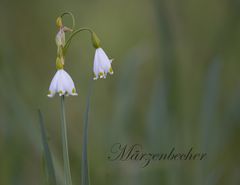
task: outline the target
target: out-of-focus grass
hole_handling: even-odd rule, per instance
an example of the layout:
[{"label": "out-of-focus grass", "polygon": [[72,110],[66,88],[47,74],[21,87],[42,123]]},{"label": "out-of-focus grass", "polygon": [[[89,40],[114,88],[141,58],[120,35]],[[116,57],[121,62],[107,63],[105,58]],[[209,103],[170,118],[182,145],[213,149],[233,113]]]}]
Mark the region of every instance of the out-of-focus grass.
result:
[{"label": "out-of-focus grass", "polygon": [[[1,16],[0,47],[0,185],[43,184],[42,151],[37,115],[38,107],[43,111],[49,136],[49,144],[53,153],[57,179],[61,185],[62,172],[59,98],[48,99],[46,95],[49,83],[55,71],[55,58],[56,50],[54,38],[56,32],[55,19],[60,12],[67,10],[75,13],[77,25],[91,27],[97,32],[108,55],[114,58],[113,67],[115,74],[94,84],[94,91],[92,95],[89,131],[89,147],[90,175],[92,184],[138,184],[167,184],[171,185],[214,184],[239,184],[240,162],[239,136],[240,126],[240,92],[239,88],[240,76],[240,33],[239,1],[216,0],[180,1],[175,0],[131,1],[35,1],[24,0],[20,1],[2,1],[0,8]],[[66,105],[69,133],[70,161],[72,168],[74,184],[80,184],[83,117],[86,104],[86,97],[92,70],[92,63],[94,51],[91,47],[89,34],[83,34],[73,42],[66,59],[66,69],[72,76],[76,84],[79,96],[74,98],[66,98]],[[156,162],[143,169],[135,162],[109,162],[107,158],[111,145],[116,142],[129,143],[141,143],[148,152],[163,152],[174,146],[181,151],[193,147],[209,154],[204,162]],[[72,24],[68,19],[66,24]]]},{"label": "out-of-focus grass", "polygon": [[53,185],[57,185],[56,175],[55,174],[55,170],[53,162],[52,154],[48,144],[47,134],[46,133],[44,119],[42,114],[40,110],[39,111],[39,118],[41,134],[42,141],[44,152],[44,166],[46,166],[45,170],[46,172],[46,178],[47,184]]}]

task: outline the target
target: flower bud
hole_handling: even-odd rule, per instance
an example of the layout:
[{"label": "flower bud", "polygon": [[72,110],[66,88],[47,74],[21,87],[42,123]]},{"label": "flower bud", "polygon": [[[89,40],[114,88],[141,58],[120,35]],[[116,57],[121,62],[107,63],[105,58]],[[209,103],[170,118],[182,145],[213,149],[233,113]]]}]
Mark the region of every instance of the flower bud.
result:
[{"label": "flower bud", "polygon": [[56,25],[59,29],[60,28],[63,26],[62,22],[62,18],[60,17],[59,16],[56,20]]}]

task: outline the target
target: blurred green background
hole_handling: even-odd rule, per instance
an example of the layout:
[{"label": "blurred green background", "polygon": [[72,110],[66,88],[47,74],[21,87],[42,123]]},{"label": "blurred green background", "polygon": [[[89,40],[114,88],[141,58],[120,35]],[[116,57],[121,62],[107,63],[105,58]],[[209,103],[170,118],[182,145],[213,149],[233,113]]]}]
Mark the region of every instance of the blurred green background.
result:
[{"label": "blurred green background", "polygon": [[[43,154],[37,112],[38,107],[43,112],[59,184],[63,182],[62,175],[63,169],[60,130],[60,97],[47,98],[48,87],[55,72],[55,60],[56,54],[55,35],[57,31],[55,20],[58,15],[65,11],[71,11],[75,15],[77,27],[88,26],[95,30],[102,42],[102,46],[108,55],[115,59],[113,63],[114,75],[94,82],[94,89],[91,101],[89,137],[89,152],[91,185],[98,185],[145,185],[149,184],[154,185],[235,185],[240,184],[240,84],[240,0],[121,0],[82,0],[60,1],[0,0],[0,154],[0,185],[41,185],[46,183],[43,167]],[[67,56],[65,68],[74,79],[79,96],[66,98],[66,102],[71,170],[74,184],[81,184],[81,152],[83,119],[90,80],[93,76],[92,71],[94,53],[88,33],[81,33],[72,43]],[[111,162],[107,160],[112,144],[117,142],[131,144],[140,143],[146,152],[168,152],[173,146],[181,153],[192,147],[197,151],[209,153],[205,161],[164,161],[154,162],[142,169],[138,162]],[[71,25],[71,21],[66,16],[65,25]]]}]

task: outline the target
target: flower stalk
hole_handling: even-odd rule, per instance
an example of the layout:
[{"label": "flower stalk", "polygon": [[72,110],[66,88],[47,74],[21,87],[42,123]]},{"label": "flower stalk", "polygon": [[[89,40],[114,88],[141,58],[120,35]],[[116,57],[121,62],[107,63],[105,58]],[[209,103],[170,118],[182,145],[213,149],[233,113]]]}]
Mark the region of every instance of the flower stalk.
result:
[{"label": "flower stalk", "polygon": [[92,41],[93,47],[97,48],[100,47],[100,40],[97,36],[95,32],[91,29],[87,27],[83,27],[83,28],[78,29],[72,32],[72,33],[66,42],[65,47],[64,45],[63,52],[63,53],[65,57],[68,47],[69,47],[72,40],[79,32],[86,31],[90,32],[92,39]]},{"label": "flower stalk", "polygon": [[87,99],[87,105],[84,120],[83,136],[82,153],[82,164],[81,179],[82,185],[89,185],[90,183],[88,164],[88,131],[89,114],[90,106],[90,98],[92,93],[92,89],[93,83],[91,83],[90,86],[90,88]]},{"label": "flower stalk", "polygon": [[60,97],[61,99],[61,131],[62,141],[63,153],[64,167],[65,185],[72,185],[71,173],[70,168],[69,158],[68,149],[67,129],[67,128],[65,112],[64,95]]},{"label": "flower stalk", "polygon": [[[68,150],[67,127],[65,112],[65,107],[64,100],[67,95],[76,96],[78,95],[73,81],[70,75],[64,70],[65,60],[65,56],[73,38],[79,33],[83,31],[88,31],[91,35],[92,46],[95,48],[95,54],[93,66],[94,80],[101,78],[106,78],[107,74],[114,74],[111,66],[112,60],[106,54],[100,45],[100,40],[95,32],[91,29],[87,27],[83,27],[75,30],[75,18],[71,12],[63,12],[56,20],[56,25],[59,29],[56,35],[55,39],[57,47],[57,52],[56,67],[57,71],[54,76],[50,84],[48,97],[54,97],[56,93],[60,96],[61,108],[61,133],[62,145],[64,168],[64,185],[72,185],[69,157]],[[88,160],[87,154],[88,132],[88,122],[90,103],[90,98],[92,90],[93,82],[91,82],[89,93],[87,101],[87,107],[85,115],[84,123],[82,155],[82,185],[89,185]],[[72,20],[72,28],[66,27],[63,23],[63,17],[66,15],[71,16]],[[64,33],[70,33],[68,35]],[[65,37],[68,36],[68,39]]]}]

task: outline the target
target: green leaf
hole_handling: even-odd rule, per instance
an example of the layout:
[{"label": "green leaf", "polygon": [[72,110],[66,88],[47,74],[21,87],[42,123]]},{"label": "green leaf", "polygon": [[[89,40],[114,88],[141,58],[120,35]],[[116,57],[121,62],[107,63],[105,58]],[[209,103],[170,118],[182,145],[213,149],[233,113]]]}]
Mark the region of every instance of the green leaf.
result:
[{"label": "green leaf", "polygon": [[48,179],[48,184],[51,185],[57,185],[55,173],[53,163],[52,157],[49,146],[47,140],[46,132],[45,129],[44,125],[43,116],[40,110],[38,111],[39,115],[39,118],[41,134],[42,140],[44,151],[45,160],[47,169]]}]

